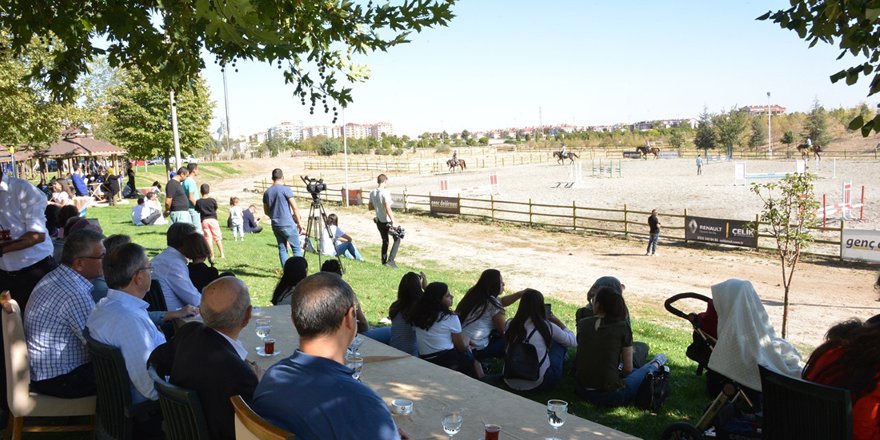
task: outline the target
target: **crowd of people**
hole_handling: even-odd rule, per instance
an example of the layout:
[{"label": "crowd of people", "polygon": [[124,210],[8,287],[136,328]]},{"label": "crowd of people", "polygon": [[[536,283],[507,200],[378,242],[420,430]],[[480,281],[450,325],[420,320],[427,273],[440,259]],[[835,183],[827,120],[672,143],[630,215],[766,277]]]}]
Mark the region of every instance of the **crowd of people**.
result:
[{"label": "crowd of people", "polygon": [[[273,185],[264,196],[264,212],[270,217],[283,270],[272,295],[271,304],[290,307],[292,321],[301,340],[299,349],[264,372],[247,358],[249,352],[236,338],[252,317],[249,287],[230,273],[220,273],[208,263],[216,253],[223,257],[216,205],[208,185],[184,184],[198,172],[183,167],[166,187],[166,210],[170,212],[165,249],[150,260],[144,248],[125,235],[104,236],[101,228],[64,204],[52,205],[49,197],[24,180],[0,175],[0,281],[22,308],[34,392],[64,398],[93,395],[97,387],[84,336],[120,349],[129,375],[133,403],[158,399],[148,369],[150,365],[175,384],[198,392],[213,439],[235,438],[229,396],[242,395],[262,417],[302,438],[407,438],[378,394],[354,378],[344,359],[346,349],[358,333],[430,362],[523,394],[557,389],[569,364],[577,396],[592,404],[609,407],[631,405],[644,379],[667,363],[666,354],[649,355],[648,345],[634,340],[633,321],[624,296],[626,286],[614,276],[600,277],[586,293],[586,303],[571,317],[557,317],[540,290],[528,288],[509,293],[499,269],[485,269],[457,303],[448,283],[428,280],[424,273],[406,272],[400,277],[396,298],[388,307],[388,326],[372,327],[364,315],[355,287],[344,281],[338,259],[329,259],[311,276],[298,235],[303,230],[296,203],[279,170],[272,171]],[[827,339],[805,362],[790,343],[777,337],[755,289],[748,281],[731,279],[711,287],[719,337],[708,366],[714,372],[759,392],[758,364],[794,376],[851,390],[855,439],[876,439],[880,434],[880,330],[877,318],[842,323],[828,331]],[[376,193],[376,224],[383,238],[382,263],[393,268],[399,238],[388,253],[389,231],[396,223],[382,175]],[[355,259],[363,259],[334,216],[329,217],[328,232],[337,243],[321,251]],[[154,411],[137,420],[139,435],[161,437],[160,413]],[[166,310],[147,313],[146,293],[161,288]],[[236,210],[230,224],[242,228],[252,207]],[[174,330],[171,321],[199,314],[202,318]],[[523,345],[532,347],[533,357],[514,356]],[[562,318],[572,319],[577,325],[569,330]]]}]

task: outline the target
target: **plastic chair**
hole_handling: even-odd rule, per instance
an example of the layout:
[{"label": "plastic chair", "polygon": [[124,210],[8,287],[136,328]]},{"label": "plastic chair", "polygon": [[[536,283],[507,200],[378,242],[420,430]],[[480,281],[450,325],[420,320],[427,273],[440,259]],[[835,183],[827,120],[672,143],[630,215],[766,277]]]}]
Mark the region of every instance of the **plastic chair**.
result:
[{"label": "plastic chair", "polygon": [[135,417],[159,411],[158,401],[147,401],[136,405],[132,404],[131,383],[125,363],[120,350],[118,348],[101,343],[92,338],[86,328],[84,332],[96,375],[97,395],[97,421],[95,429],[96,438],[101,439],[127,440],[132,438],[135,421]]},{"label": "plastic chair", "polygon": [[293,434],[270,423],[255,413],[239,394],[230,398],[235,414],[235,432],[236,440],[287,440],[295,438]]},{"label": "plastic chair", "polygon": [[[2,311],[3,342],[6,372],[7,400],[10,412],[9,421],[4,438],[20,439],[23,432],[57,432],[92,431],[94,427],[94,420],[96,400],[94,396],[72,399],[67,399],[37,394],[28,390],[31,381],[29,361],[20,308],[16,301],[10,299],[5,307],[8,311]],[[24,426],[24,417],[70,417],[72,416],[91,416],[91,423],[84,425],[58,426]]]},{"label": "plastic chair", "polygon": [[151,377],[155,383],[163,416],[163,425],[167,438],[171,440],[206,440],[210,439],[207,423],[197,392],[170,384],[158,375],[154,367],[150,366],[148,370]]},{"label": "plastic chair", "polygon": [[773,439],[782,438],[794,438],[803,440],[816,439],[850,439],[852,434],[851,396],[849,390],[814,383],[781,374],[759,365],[763,395],[763,438]]}]

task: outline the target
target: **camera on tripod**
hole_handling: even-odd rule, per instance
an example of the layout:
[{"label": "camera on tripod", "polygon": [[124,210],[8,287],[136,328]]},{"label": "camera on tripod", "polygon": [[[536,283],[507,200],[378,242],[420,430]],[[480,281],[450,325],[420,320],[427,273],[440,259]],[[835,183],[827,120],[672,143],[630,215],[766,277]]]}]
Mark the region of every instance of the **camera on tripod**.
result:
[{"label": "camera on tripod", "polygon": [[305,183],[305,188],[311,195],[314,199],[318,198],[321,192],[327,189],[327,187],[323,180],[324,179],[318,179],[310,178],[307,176],[301,176],[301,180]]}]

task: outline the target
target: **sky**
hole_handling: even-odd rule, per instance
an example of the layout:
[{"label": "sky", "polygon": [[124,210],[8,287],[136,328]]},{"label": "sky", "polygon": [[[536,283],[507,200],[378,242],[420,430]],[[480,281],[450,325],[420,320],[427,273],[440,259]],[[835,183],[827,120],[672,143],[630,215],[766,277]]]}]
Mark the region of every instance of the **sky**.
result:
[{"label": "sky", "polygon": [[[826,44],[811,48],[795,34],[771,22],[754,20],[765,12],[788,7],[788,1],[710,1],[700,0],[634,1],[554,0],[539,2],[524,0],[461,0],[453,9],[456,16],[448,26],[412,34],[410,43],[358,59],[372,70],[369,81],[353,84],[353,102],[345,111],[345,122],[359,123],[392,122],[395,134],[414,136],[426,131],[469,131],[556,124],[599,125],[671,118],[696,118],[705,108],[714,113],[745,105],[766,105],[768,91],[772,102],[793,111],[808,111],[816,98],[825,108],[850,107],[867,101],[868,81],[864,79],[853,86],[831,83],[828,76],[856,63],[852,57],[837,62],[838,49]],[[293,94],[293,86],[285,85],[278,67],[256,62],[238,62],[239,72],[227,72],[231,136],[250,135],[285,121],[310,125],[331,125],[333,116],[317,106],[313,117]],[[211,130],[216,131],[225,115],[222,73],[209,57],[204,74],[216,104]]]}]

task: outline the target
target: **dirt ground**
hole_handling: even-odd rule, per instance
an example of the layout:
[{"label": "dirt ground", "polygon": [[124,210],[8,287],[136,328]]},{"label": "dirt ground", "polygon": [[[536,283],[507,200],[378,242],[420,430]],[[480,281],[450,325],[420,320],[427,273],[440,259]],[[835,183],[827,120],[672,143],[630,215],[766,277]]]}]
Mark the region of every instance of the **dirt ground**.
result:
[{"label": "dirt ground", "polygon": [[[685,327],[686,323],[663,311],[662,302],[675,293],[690,291],[710,295],[710,286],[729,278],[750,279],[763,300],[778,332],[781,328],[783,290],[779,263],[770,253],[733,249],[699,249],[660,242],[657,257],[644,257],[645,242],[641,240],[551,232],[539,232],[528,228],[457,221],[423,216],[400,215],[407,232],[401,259],[405,264],[415,266],[432,261],[452,268],[480,269],[494,267],[503,271],[509,290],[533,286],[548,295],[576,303],[584,302],[586,290],[598,276],[615,275],[625,283],[627,300],[643,318]],[[631,209],[688,210],[695,215],[753,219],[760,205],[747,186],[733,186],[733,163],[715,163],[704,166],[704,176],[696,176],[693,160],[623,161],[622,178],[592,178],[590,161],[583,163],[583,188],[553,188],[557,182],[569,180],[567,167],[551,165],[506,167],[493,170],[498,174],[500,197],[513,200],[538,200],[615,208],[627,203]],[[872,286],[877,274],[874,269],[826,260],[800,263],[795,275],[790,300],[788,338],[803,348],[819,345],[826,329],[835,323],[852,317],[865,319],[880,312],[880,303]],[[261,195],[243,191],[269,175],[272,168],[281,167],[290,177],[306,173],[302,159],[278,158],[235,162],[245,176],[210,183],[219,200],[230,195],[244,196],[244,203],[259,203]],[[854,186],[880,187],[880,176],[874,161],[837,161],[834,179],[831,161],[821,164],[816,192],[839,195],[841,182],[852,179]],[[378,244],[379,238],[372,221],[372,213],[353,207],[342,219],[346,232],[360,242]],[[438,192],[440,176],[391,176],[390,187],[395,192],[406,186],[409,192]],[[488,184],[489,170],[477,170],[446,176],[451,189]],[[749,161],[748,173],[794,170],[794,162],[774,161]],[[873,229],[880,223],[880,204],[869,200],[865,222],[854,227]],[[352,187],[373,188],[374,173],[351,172]],[[331,186],[338,187],[342,182],[342,172],[321,171]]]}]

